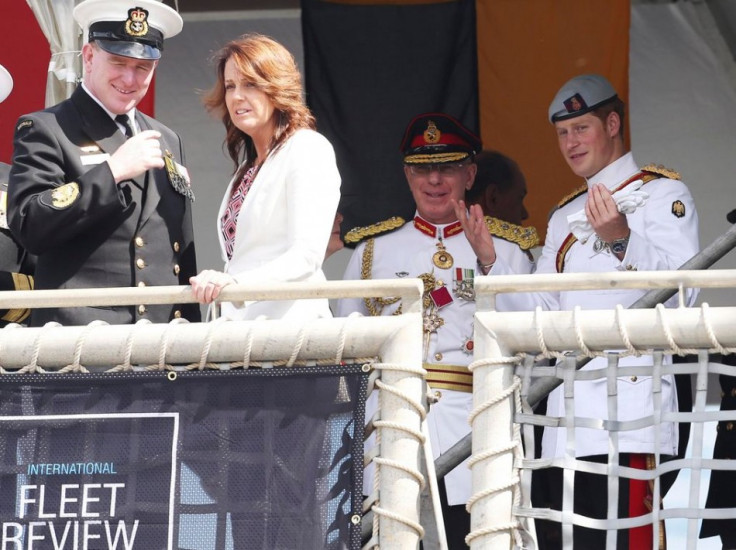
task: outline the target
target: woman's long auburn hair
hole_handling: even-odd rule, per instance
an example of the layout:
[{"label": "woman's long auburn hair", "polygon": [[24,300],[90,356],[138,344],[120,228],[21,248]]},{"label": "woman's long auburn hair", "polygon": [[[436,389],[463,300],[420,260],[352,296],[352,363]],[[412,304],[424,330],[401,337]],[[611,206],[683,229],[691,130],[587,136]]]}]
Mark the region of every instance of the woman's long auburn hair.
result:
[{"label": "woman's long auburn hair", "polygon": [[203,101],[207,110],[220,116],[226,130],[226,136],[223,144],[234,163],[236,171],[243,160],[247,160],[239,175],[241,175],[258,161],[262,163],[265,159],[258,159],[253,140],[233,124],[228,112],[225,100],[224,72],[226,63],[232,58],[243,78],[265,93],[274,106],[275,131],[268,149],[267,156],[276,150],[296,131],[303,128],[315,129],[315,119],[303,101],[301,77],[298,67],[292,55],[283,45],[269,37],[259,34],[253,33],[244,35],[227,43],[212,57],[216,68],[217,82],[204,96]]}]

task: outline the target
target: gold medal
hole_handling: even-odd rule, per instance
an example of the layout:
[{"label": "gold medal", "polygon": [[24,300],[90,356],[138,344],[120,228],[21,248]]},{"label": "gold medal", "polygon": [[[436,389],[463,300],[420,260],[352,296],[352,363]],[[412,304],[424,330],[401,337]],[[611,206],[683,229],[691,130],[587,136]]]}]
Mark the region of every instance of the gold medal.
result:
[{"label": "gold medal", "polygon": [[452,256],[446,249],[440,240],[437,244],[438,250],[434,253],[432,258],[434,265],[442,269],[448,269],[453,266],[454,260]]}]

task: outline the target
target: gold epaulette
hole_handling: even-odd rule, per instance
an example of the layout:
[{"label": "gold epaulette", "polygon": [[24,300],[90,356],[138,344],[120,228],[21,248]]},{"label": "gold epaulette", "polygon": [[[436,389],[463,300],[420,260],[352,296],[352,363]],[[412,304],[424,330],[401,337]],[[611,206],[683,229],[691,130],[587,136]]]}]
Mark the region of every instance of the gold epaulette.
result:
[{"label": "gold epaulette", "polygon": [[579,196],[588,191],[588,187],[587,184],[583,184],[572,192],[561,199],[557,204],[557,208],[561,208]]},{"label": "gold epaulette", "polygon": [[539,238],[535,227],[525,227],[485,215],[485,220],[488,230],[492,235],[517,244],[524,251],[529,250],[539,244]]},{"label": "gold epaulette", "polygon": [[643,171],[649,172],[661,175],[669,179],[676,180],[681,180],[681,175],[677,171],[667,168],[660,164],[656,165],[652,163],[653,164],[648,164],[640,169]]},{"label": "gold epaulette", "polygon": [[375,236],[392,231],[404,225],[406,222],[402,217],[395,216],[386,220],[374,223],[368,226],[360,227],[356,227],[347,232],[344,238],[344,242],[348,244],[357,244],[366,238]]}]

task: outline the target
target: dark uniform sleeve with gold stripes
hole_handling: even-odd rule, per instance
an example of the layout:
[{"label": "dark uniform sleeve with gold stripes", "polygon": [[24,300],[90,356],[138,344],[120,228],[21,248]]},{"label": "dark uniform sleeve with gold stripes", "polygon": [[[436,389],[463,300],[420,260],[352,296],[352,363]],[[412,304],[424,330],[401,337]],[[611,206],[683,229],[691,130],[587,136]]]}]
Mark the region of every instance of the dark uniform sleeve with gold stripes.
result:
[{"label": "dark uniform sleeve with gold stripes", "polygon": [[[0,271],[0,291],[33,290],[33,277],[25,274],[4,271]],[[0,309],[0,328],[10,323],[21,323],[25,321],[30,313],[30,309],[26,308],[18,308],[14,309]]]}]

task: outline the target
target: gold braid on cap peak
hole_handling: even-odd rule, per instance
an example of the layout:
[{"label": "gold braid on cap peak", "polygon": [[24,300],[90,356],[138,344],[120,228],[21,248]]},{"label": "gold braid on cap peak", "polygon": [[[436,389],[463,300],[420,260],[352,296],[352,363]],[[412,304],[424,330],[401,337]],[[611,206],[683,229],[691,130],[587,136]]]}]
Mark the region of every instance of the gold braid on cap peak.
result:
[{"label": "gold braid on cap peak", "polygon": [[485,215],[485,222],[488,230],[492,235],[517,244],[522,250],[527,251],[539,244],[539,238],[535,227],[525,227]]},{"label": "gold braid on cap peak", "polygon": [[442,163],[457,162],[467,158],[471,155],[466,152],[449,152],[447,153],[415,154],[406,156],[403,161],[406,164],[425,164]]},{"label": "gold braid on cap peak", "polygon": [[642,171],[658,174],[672,180],[681,180],[681,175],[677,171],[667,168],[660,164],[658,165],[651,163],[641,168]]},{"label": "gold braid on cap peak", "polygon": [[377,222],[368,226],[360,227],[356,227],[347,232],[344,238],[345,243],[356,244],[368,237],[376,236],[396,229],[404,225],[406,222],[402,217],[394,216],[389,219]]}]

